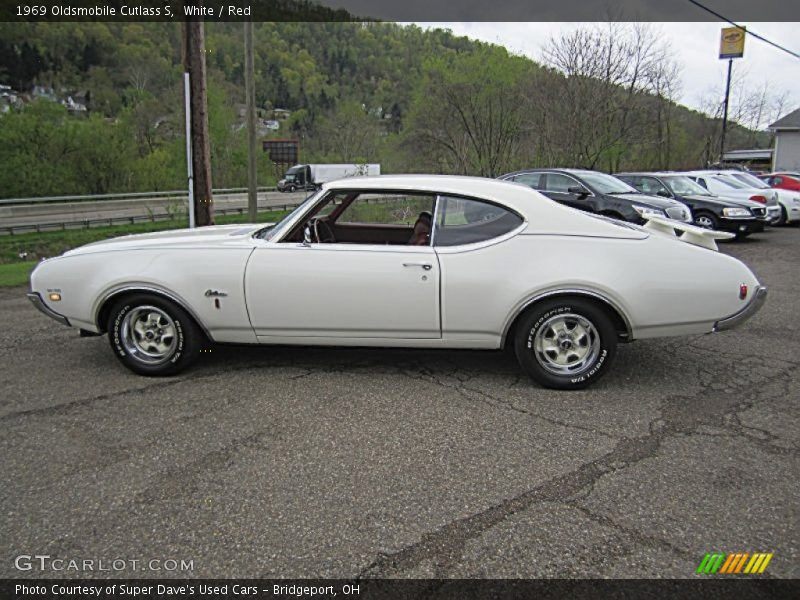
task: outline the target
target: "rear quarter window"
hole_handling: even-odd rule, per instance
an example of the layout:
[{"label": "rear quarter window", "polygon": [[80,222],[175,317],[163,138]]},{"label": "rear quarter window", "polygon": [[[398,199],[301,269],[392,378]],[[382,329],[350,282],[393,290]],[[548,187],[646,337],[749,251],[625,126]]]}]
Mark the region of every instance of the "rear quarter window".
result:
[{"label": "rear quarter window", "polygon": [[439,202],[434,233],[434,245],[438,247],[456,246],[487,241],[501,236],[512,231],[524,223],[521,216],[506,208],[486,201],[448,196],[441,196]]}]

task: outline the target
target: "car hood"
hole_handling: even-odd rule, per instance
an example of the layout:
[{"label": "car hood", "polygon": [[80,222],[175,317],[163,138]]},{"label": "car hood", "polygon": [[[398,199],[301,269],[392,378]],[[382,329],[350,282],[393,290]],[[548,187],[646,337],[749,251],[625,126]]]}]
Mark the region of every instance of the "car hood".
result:
[{"label": "car hood", "polygon": [[683,198],[690,201],[700,202],[717,205],[721,207],[742,206],[749,208],[753,206],[764,206],[753,201],[727,198],[717,196],[705,195],[684,195]]},{"label": "car hood", "polygon": [[616,194],[610,195],[610,197],[617,198],[622,198],[637,204],[641,204],[660,209],[683,206],[683,204],[675,200],[665,198],[657,196],[653,196],[644,194],[630,193],[625,193],[623,194]]},{"label": "car hood", "polygon": [[91,243],[66,252],[63,256],[68,256],[98,252],[132,249],[179,247],[206,247],[236,245],[241,245],[242,241],[249,240],[251,235],[270,224],[237,224],[233,225],[212,226],[189,229],[172,230],[116,237]]}]

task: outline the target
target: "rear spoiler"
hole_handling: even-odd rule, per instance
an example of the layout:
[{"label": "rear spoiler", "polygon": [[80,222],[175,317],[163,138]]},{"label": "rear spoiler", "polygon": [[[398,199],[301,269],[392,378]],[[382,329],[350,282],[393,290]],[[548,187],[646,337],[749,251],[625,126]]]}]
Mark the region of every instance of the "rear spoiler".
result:
[{"label": "rear spoiler", "polygon": [[715,240],[731,239],[735,238],[735,233],[724,232],[702,228],[695,225],[658,216],[644,214],[643,216],[647,221],[643,229],[664,235],[675,236],[675,229],[683,233],[677,237],[685,242],[712,250],[719,251]]}]

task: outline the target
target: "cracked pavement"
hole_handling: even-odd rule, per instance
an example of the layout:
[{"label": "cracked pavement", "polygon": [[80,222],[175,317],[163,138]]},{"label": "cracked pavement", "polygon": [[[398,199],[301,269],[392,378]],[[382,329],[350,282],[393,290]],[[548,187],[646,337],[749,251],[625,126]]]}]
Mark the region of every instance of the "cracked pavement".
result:
[{"label": "cracked pavement", "polygon": [[721,249],[746,261],[771,291],[765,308],[741,329],[716,335],[641,341],[621,346],[612,371],[588,391],[558,392],[542,389],[523,376],[511,356],[497,352],[356,349],[216,347],[190,371],[170,380],[136,377],[117,363],[104,338],[81,338],[32,309],[21,288],[0,290],[0,377],[4,389],[0,402],[2,577],[80,576],[92,573],[16,571],[12,560],[19,554],[45,554],[62,558],[192,559],[193,572],[116,572],[102,576],[294,577],[691,577],[706,551],[774,552],[767,577],[800,577],[798,522],[800,422],[800,229],[782,227]]}]

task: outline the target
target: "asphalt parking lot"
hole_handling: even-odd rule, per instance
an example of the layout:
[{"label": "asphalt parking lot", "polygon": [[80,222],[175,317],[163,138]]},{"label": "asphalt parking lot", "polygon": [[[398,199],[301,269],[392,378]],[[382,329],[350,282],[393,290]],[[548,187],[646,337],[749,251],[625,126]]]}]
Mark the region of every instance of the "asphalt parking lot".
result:
[{"label": "asphalt parking lot", "polygon": [[543,390],[523,376],[512,358],[499,352],[217,347],[189,372],[173,379],[147,379],[130,374],[113,358],[105,338],[83,338],[34,311],[21,288],[0,290],[0,376],[3,388],[0,407],[2,577],[87,576],[93,573],[15,570],[16,556],[40,554],[67,559],[192,560],[192,572],[122,570],[101,575],[232,577],[691,577],[706,551],[774,552],[766,577],[800,577],[798,511],[800,487],[800,228],[774,229],[722,250],[743,259],[770,288],[767,306],[743,328],[723,334],[638,342],[621,347],[613,370],[593,388],[578,393]]}]

